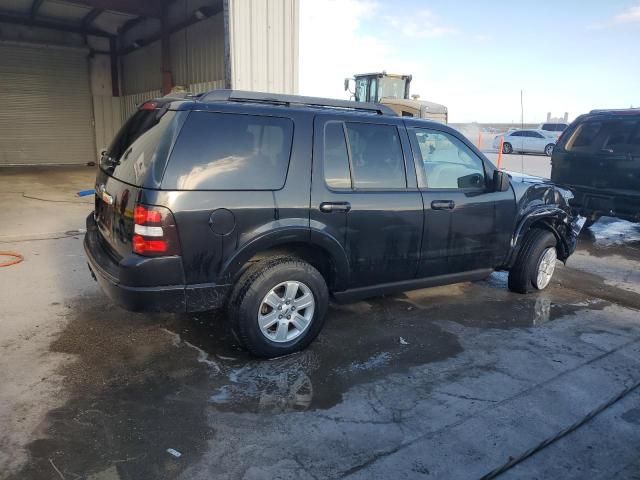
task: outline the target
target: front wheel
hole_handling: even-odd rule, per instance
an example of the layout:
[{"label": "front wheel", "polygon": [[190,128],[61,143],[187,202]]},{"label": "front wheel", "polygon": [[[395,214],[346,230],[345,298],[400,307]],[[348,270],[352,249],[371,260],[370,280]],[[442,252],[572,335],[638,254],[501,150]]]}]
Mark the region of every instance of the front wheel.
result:
[{"label": "front wheel", "polygon": [[509,273],[508,286],[510,290],[519,293],[527,293],[533,289],[542,290],[548,286],[554,273],[557,260],[557,241],[554,235],[548,230],[533,228],[524,238],[522,246],[515,262]]},{"label": "front wheel", "polygon": [[554,144],[550,144],[546,146],[544,152],[546,156],[551,157],[553,153],[554,148]]},{"label": "front wheel", "polygon": [[328,304],[328,290],[324,278],[314,267],[299,259],[291,257],[278,257],[262,261],[248,269],[237,282],[230,299],[228,310],[228,316],[235,334],[246,349],[256,356],[273,357],[289,354],[304,348],[312,342],[321,330]]},{"label": "front wheel", "polygon": [[508,154],[512,153],[513,149],[511,144],[509,143],[503,143],[503,147],[502,152],[504,154]]}]

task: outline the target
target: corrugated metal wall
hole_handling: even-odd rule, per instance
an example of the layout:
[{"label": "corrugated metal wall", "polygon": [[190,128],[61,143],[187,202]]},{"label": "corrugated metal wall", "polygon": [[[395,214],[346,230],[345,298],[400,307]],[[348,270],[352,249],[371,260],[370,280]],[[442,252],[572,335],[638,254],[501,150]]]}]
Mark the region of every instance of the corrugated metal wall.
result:
[{"label": "corrugated metal wall", "polygon": [[123,122],[122,105],[122,97],[115,97],[103,95],[93,95],[93,104],[95,127],[95,134],[96,154],[98,159],[101,151],[108,147]]},{"label": "corrugated metal wall", "polygon": [[171,51],[174,85],[188,86],[194,84],[222,80],[224,79],[224,29],[222,13],[195,24],[188,28],[176,33],[171,36]]},{"label": "corrugated metal wall", "polygon": [[[218,14],[173,34],[170,39],[171,59],[171,66],[175,85],[187,86],[200,83],[220,81],[224,79],[224,31],[222,14]],[[161,87],[160,63],[161,59],[160,42],[156,41],[124,56],[122,60],[122,91],[125,96],[157,90]]]},{"label": "corrugated metal wall", "polygon": [[260,1],[244,0],[229,0],[229,32],[232,88],[237,89],[296,94],[298,90],[299,6],[299,0],[264,0]]}]

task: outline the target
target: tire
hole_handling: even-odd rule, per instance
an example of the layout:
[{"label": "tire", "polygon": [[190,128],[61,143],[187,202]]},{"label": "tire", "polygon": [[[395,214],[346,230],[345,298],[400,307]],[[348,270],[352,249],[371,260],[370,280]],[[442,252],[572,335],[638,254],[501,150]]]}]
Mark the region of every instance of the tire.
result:
[{"label": "tire", "polygon": [[551,157],[553,153],[554,145],[555,144],[549,144],[545,147],[544,151],[545,155],[549,157]]},{"label": "tire", "polygon": [[[541,290],[547,287],[553,274],[557,255],[556,249],[557,243],[555,236],[548,230],[533,228],[528,232],[523,241],[523,244],[519,252],[514,265],[509,272],[508,281],[508,289],[514,292],[525,294],[535,289]],[[538,282],[542,279],[538,276],[541,268],[547,267],[548,263],[552,258],[553,261],[552,266],[545,269],[550,272],[547,282]]]},{"label": "tire", "polygon": [[502,153],[505,154],[509,154],[513,152],[513,149],[511,144],[507,142],[506,141],[503,145]]},{"label": "tire", "polygon": [[[328,289],[324,278],[314,267],[299,259],[292,257],[276,257],[261,261],[247,269],[236,283],[232,292],[227,309],[227,315],[234,333],[242,345],[255,356],[270,358],[289,354],[303,349],[311,343],[322,329],[329,299]],[[292,302],[286,303],[288,289],[294,285],[297,291]],[[310,302],[306,294],[310,294],[314,305],[303,308],[302,305]],[[264,319],[264,327],[271,325],[263,330],[259,324],[259,316]],[[296,297],[299,302],[299,309],[295,310]],[[267,294],[269,303],[265,302]],[[282,309],[277,310],[276,305]]]},{"label": "tire", "polygon": [[585,223],[582,227],[586,229],[589,228],[599,220],[601,215],[600,215],[596,213],[592,213],[591,215],[587,216]]}]

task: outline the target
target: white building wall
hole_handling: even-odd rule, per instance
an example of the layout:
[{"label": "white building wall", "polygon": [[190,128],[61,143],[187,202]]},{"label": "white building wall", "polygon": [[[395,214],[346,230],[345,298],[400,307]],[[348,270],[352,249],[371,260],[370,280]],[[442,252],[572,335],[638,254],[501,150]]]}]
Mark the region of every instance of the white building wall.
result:
[{"label": "white building wall", "polygon": [[231,88],[235,89],[294,94],[298,93],[299,19],[299,0],[227,0],[229,48]]}]

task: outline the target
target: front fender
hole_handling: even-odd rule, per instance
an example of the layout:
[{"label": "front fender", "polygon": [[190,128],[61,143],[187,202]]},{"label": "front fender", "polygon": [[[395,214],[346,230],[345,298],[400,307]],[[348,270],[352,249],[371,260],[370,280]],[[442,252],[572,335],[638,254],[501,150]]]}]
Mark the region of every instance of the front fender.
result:
[{"label": "front fender", "polygon": [[546,228],[554,234],[558,243],[558,258],[564,262],[575,250],[579,233],[584,223],[584,217],[575,217],[566,210],[557,206],[545,205],[547,206],[541,206],[529,212],[520,219],[510,241],[510,251],[505,262],[507,269],[513,266],[522,245],[524,238],[531,228],[535,226]]}]

